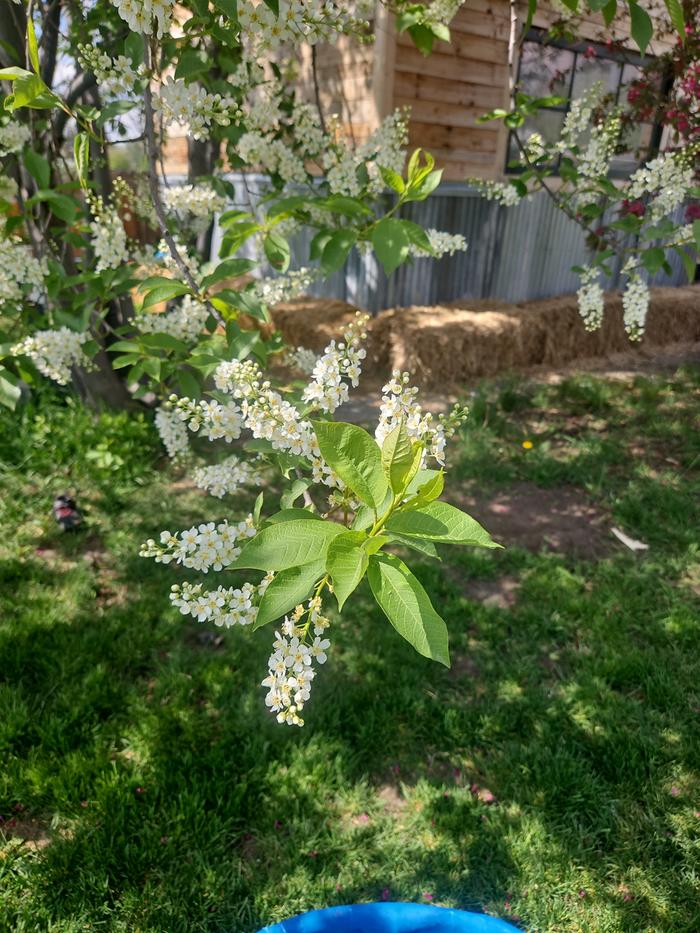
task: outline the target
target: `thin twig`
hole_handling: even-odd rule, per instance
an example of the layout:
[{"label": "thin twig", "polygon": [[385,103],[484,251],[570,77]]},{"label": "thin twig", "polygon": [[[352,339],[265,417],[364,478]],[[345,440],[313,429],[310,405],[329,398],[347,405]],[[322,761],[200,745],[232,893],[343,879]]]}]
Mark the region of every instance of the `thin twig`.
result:
[{"label": "thin twig", "polygon": [[[155,212],[161,232],[173,259],[185,280],[196,296],[201,299],[199,286],[181,254],[176,242],[169,229],[166,215],[161,196],[157,167],[158,153],[155,136],[154,114],[151,84],[151,65],[153,58],[148,36],[144,36],[145,62],[148,73],[144,93],[144,113],[145,135],[148,164],[149,185]],[[225,321],[210,302],[206,302],[218,323],[225,326]]]}]

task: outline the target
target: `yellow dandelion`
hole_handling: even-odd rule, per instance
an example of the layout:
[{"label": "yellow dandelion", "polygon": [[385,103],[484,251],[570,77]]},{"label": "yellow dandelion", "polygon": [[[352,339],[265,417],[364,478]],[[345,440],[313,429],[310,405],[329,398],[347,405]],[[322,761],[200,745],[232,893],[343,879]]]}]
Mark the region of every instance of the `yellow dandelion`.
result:
[{"label": "yellow dandelion", "polygon": [[529,440],[524,440],[522,443],[522,447],[527,450],[528,450],[532,449],[534,445],[532,441],[528,439]]}]

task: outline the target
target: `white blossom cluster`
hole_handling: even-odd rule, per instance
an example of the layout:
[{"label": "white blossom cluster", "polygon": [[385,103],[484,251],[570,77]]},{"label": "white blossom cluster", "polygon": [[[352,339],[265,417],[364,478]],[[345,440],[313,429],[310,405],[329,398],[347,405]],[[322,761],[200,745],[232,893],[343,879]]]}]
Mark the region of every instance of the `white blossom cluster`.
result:
[{"label": "white blossom cluster", "polygon": [[685,200],[693,186],[694,174],[692,158],[700,148],[691,146],[681,151],[661,154],[639,169],[631,176],[627,190],[627,198],[633,200],[648,195],[652,195],[646,214],[652,222],[657,221],[674,209]]},{"label": "white blossom cluster", "polygon": [[597,82],[586,90],[581,97],[570,101],[569,109],[564,120],[560,139],[555,146],[558,151],[563,152],[567,149],[577,145],[581,135],[589,132],[591,126],[594,110],[598,107],[603,94],[603,86],[601,82]]},{"label": "white blossom cluster", "polygon": [[492,200],[507,207],[511,207],[516,205],[521,201],[521,196],[514,184],[491,181],[486,181],[476,178],[470,178],[468,182],[478,188],[483,196],[488,200]]},{"label": "white blossom cluster", "polygon": [[20,302],[27,292],[31,293],[42,291],[47,270],[46,261],[35,258],[29,245],[16,238],[0,239],[0,311],[4,306]]},{"label": "white blossom cluster", "polygon": [[251,513],[246,519],[235,524],[229,524],[227,520],[217,524],[213,522],[200,524],[179,533],[173,534],[168,530],[161,532],[159,542],[149,538],[141,547],[140,556],[154,558],[157,563],[168,564],[174,562],[187,568],[206,573],[211,569],[220,571],[234,563],[241,551],[240,543],[256,534],[254,519]]},{"label": "white blossom cluster", "polygon": [[593,179],[603,175],[607,175],[611,160],[619,143],[622,127],[619,112],[615,111],[607,116],[604,120],[598,123],[592,128],[589,141],[580,158],[578,168],[579,174],[586,178]]},{"label": "white blossom cluster", "polygon": [[19,153],[29,141],[31,137],[31,131],[27,125],[14,121],[10,121],[0,125],[0,157],[11,154]]},{"label": "white blossom cluster", "polygon": [[234,97],[223,97],[219,94],[212,94],[196,83],[187,84],[184,80],[168,76],[162,84],[159,93],[154,95],[153,102],[154,108],[161,113],[166,123],[174,122],[187,127],[195,140],[207,138],[212,124],[227,126],[239,119],[241,115],[240,107]]},{"label": "white blossom cluster", "polygon": [[190,215],[196,218],[201,218],[210,221],[214,214],[221,212],[225,209],[227,202],[225,197],[217,193],[210,184],[200,184],[196,186],[189,184],[169,187],[164,189],[162,196],[165,207],[171,212],[175,212],[182,216]]},{"label": "white blossom cluster", "polygon": [[231,456],[218,464],[196,468],[191,476],[196,487],[206,490],[210,495],[220,498],[227,494],[234,494],[243,485],[255,483],[259,478],[257,471],[248,463],[235,456]]},{"label": "white blossom cluster", "polygon": [[297,270],[293,270],[284,275],[277,276],[273,278],[264,278],[255,282],[249,293],[266,305],[275,305],[282,301],[287,301],[305,294],[313,282],[317,280],[320,273],[316,270],[304,267]]},{"label": "white blossom cluster", "polygon": [[169,32],[175,0],[112,0],[120,16],[128,25],[133,32],[150,35],[155,33],[159,39]]},{"label": "white blossom cluster", "polygon": [[544,139],[540,133],[534,132],[528,136],[524,144],[525,155],[530,162],[536,162],[547,156],[547,149]]},{"label": "white blossom cluster", "polygon": [[0,176],[0,200],[8,202],[13,202],[16,198],[18,194],[18,185],[14,178],[7,176]]},{"label": "white blossom cluster", "polygon": [[87,195],[93,217],[89,225],[91,237],[91,246],[96,258],[95,271],[99,273],[107,269],[115,269],[129,261],[129,246],[126,231],[115,205],[107,206],[101,196]]},{"label": "white blossom cluster", "polygon": [[243,418],[241,409],[237,404],[230,402],[224,405],[215,400],[194,401],[187,398],[182,398],[178,400],[176,396],[172,396],[171,401],[177,401],[176,409],[182,421],[186,422],[190,430],[196,433],[202,428],[204,433],[210,441],[222,438],[229,442],[239,437],[243,424]]},{"label": "white blossom cluster", "polygon": [[141,333],[163,333],[171,336],[186,343],[195,343],[202,333],[210,312],[205,304],[196,300],[191,295],[185,295],[180,305],[164,313],[141,313],[135,318],[135,323]]},{"label": "white blossom cluster", "polygon": [[301,346],[292,351],[288,351],[287,355],[287,359],[290,365],[299,370],[309,375],[313,372],[318,360],[318,355],[312,350]]},{"label": "white blossom cluster", "polygon": [[374,4],[367,0],[354,3],[334,3],[327,0],[280,0],[278,17],[262,0],[239,0],[237,10],[244,53],[250,59],[258,58],[263,52],[275,51],[283,44],[297,44],[302,41],[309,44],[331,40],[334,34],[360,28],[373,13]]},{"label": "white blossom cluster", "polygon": [[428,25],[439,25],[448,26],[460,8],[464,4],[465,0],[433,0],[423,17],[423,21]]},{"label": "white blossom cluster", "polygon": [[599,270],[588,267],[580,274],[581,285],[577,292],[578,306],[586,331],[596,331],[602,323],[604,312],[604,293],[599,281]]},{"label": "white blossom cluster", "polygon": [[[321,613],[322,606],[320,597],[316,596],[309,600],[307,607],[298,605],[292,615],[285,618],[280,631],[276,632],[273,651],[268,660],[268,675],[262,682],[262,686],[269,688],[264,702],[276,716],[278,722],[303,727],[304,721],[299,714],[310,697],[311,684],[315,676],[312,662],[325,663],[330,640],[322,637],[330,622]],[[307,645],[308,631],[313,626],[314,638],[311,643]],[[301,624],[303,617],[307,616],[306,623]]]},{"label": "white blossom cluster", "polygon": [[298,183],[303,184],[307,179],[307,174],[304,163],[304,159],[285,141],[264,135],[259,132],[245,132],[238,141],[237,152],[241,159],[250,166],[257,166],[267,173],[272,174],[278,174],[287,184]]},{"label": "white blossom cluster", "polygon": [[108,95],[117,97],[134,93],[139,82],[145,78],[147,71],[144,64],[134,67],[130,59],[122,54],[113,58],[95,46],[80,44],[78,48],[78,60],[85,70],[93,73],[100,85],[102,91]]},{"label": "white blossom cluster", "polygon": [[431,413],[424,413],[417,400],[418,388],[409,386],[410,374],[395,370],[390,381],[382,389],[382,402],[375,437],[377,442],[381,447],[387,435],[402,421],[410,438],[422,442],[425,446],[424,463],[428,456],[433,457],[440,465],[444,467],[446,442],[466,416],[466,410],[457,408],[448,416],[441,416],[436,422]]},{"label": "white blossom cluster", "polygon": [[[217,388],[230,394],[241,402],[241,407],[237,408],[246,429],[250,430],[254,438],[268,440],[274,449],[286,451],[303,457],[310,462],[314,481],[333,487],[341,486],[340,481],[322,459],[310,421],[303,419],[296,407],[284,399],[272,389],[270,383],[262,380],[262,372],[255,362],[235,360],[219,364],[215,372],[215,384]],[[177,404],[185,413],[187,400],[180,399]]]},{"label": "white blossom cluster", "polygon": [[246,582],[240,587],[219,587],[214,590],[204,590],[202,584],[185,583],[180,585],[176,584],[171,587],[170,599],[183,615],[190,615],[200,622],[211,622],[216,626],[229,628],[235,625],[245,626],[254,623],[258,612],[256,603],[263,594],[273,575],[269,573],[258,586]]},{"label": "white blossom cluster", "polygon": [[189,437],[187,429],[178,412],[160,406],[155,415],[155,426],[170,458],[175,459],[182,457],[189,451]]},{"label": "white blossom cluster", "polygon": [[631,341],[638,341],[642,338],[650,302],[650,292],[649,287],[635,268],[633,259],[626,263],[622,271],[628,276],[627,284],[622,296],[623,319],[625,329]]},{"label": "white blossom cluster", "polygon": [[[369,176],[368,190],[374,194],[380,194],[384,189],[385,185],[379,170],[379,166],[402,174],[405,157],[405,147],[408,141],[407,116],[403,110],[397,110],[385,118],[377,129],[354,152],[348,145],[337,145],[329,147],[323,157],[323,164],[330,189],[333,193],[357,197],[362,191],[363,186],[358,176],[358,169],[364,166]],[[331,135],[337,135],[339,127],[331,125],[330,130]]]},{"label": "white blossom cluster", "polygon": [[332,413],[347,400],[349,392],[346,380],[354,387],[358,387],[361,371],[362,361],[366,356],[366,351],[361,344],[366,337],[364,329],[369,317],[365,315],[357,318],[344,333],[342,341],[337,344],[333,339],[322,356],[318,359],[312,373],[312,379],[304,391],[303,400],[310,403],[324,411]]},{"label": "white blossom cluster", "polygon": [[452,256],[456,251],[466,251],[468,247],[467,241],[462,234],[451,234],[430,228],[425,230],[432,251],[429,253],[417,246],[412,244],[408,251],[413,255],[418,256],[425,256],[429,255],[435,258],[440,258],[446,255]]},{"label": "white blossom cluster", "polygon": [[39,371],[48,378],[62,385],[68,384],[72,375],[71,370],[72,366],[80,366],[86,369],[92,369],[92,362],[82,348],[87,338],[86,334],[73,331],[64,326],[57,329],[40,330],[25,338],[12,348],[13,355],[28,355]]}]

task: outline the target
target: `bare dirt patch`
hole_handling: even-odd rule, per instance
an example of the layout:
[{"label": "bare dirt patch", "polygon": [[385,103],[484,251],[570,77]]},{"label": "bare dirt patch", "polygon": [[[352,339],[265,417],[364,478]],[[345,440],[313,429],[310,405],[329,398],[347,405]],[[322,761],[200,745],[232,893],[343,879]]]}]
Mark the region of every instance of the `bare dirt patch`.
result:
[{"label": "bare dirt patch", "polygon": [[13,817],[0,825],[0,832],[8,839],[14,839],[26,844],[28,848],[37,851],[45,848],[51,843],[52,839],[46,827],[37,820],[30,818]]},{"label": "bare dirt patch", "polygon": [[476,497],[466,493],[459,496],[456,503],[488,528],[494,538],[506,546],[519,546],[535,552],[549,550],[573,557],[585,559],[599,558],[610,551],[612,543],[609,532],[610,522],[606,514],[591,502],[579,488],[570,487],[541,488],[531,483],[521,482],[499,491],[490,498]]},{"label": "bare dirt patch", "polygon": [[469,580],[462,583],[461,588],[465,596],[469,599],[490,608],[509,609],[513,607],[517,600],[517,594],[520,587],[520,579],[514,576],[507,575],[491,580]]}]

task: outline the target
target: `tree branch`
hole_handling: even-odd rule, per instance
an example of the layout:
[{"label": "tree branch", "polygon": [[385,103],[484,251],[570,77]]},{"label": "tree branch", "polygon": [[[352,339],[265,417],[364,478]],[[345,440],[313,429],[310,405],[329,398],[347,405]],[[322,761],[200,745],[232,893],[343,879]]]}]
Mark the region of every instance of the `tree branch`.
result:
[{"label": "tree branch", "polygon": [[[162,235],[170,251],[172,257],[183,277],[194,293],[199,297],[200,289],[180,252],[167,224],[167,219],[161,196],[157,167],[158,153],[156,141],[151,78],[151,73],[153,57],[149,37],[144,35],[145,61],[147,72],[144,94],[144,117],[149,185],[155,212]],[[218,323],[225,325],[225,321],[216,309],[207,301],[211,311]]]}]

